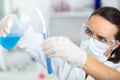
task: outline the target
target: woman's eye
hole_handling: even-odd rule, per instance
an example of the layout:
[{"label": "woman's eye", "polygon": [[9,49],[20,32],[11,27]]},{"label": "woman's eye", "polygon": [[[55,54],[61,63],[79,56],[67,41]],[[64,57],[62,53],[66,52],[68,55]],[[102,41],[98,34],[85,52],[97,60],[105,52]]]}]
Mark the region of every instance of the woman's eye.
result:
[{"label": "woman's eye", "polygon": [[107,43],[108,40],[107,39],[100,36],[98,36],[98,40],[102,42]]},{"label": "woman's eye", "polygon": [[88,28],[86,28],[85,33],[89,35],[90,36],[92,36],[93,32]]}]

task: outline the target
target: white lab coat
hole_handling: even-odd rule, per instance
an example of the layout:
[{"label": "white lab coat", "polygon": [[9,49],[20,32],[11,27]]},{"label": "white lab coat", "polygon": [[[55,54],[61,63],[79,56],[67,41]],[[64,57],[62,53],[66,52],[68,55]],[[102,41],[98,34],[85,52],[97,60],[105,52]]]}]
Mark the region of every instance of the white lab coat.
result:
[{"label": "white lab coat", "polygon": [[[33,56],[34,56],[39,60],[40,64],[44,66],[45,68],[46,66],[46,64],[45,57],[41,51],[40,48],[41,43],[43,39],[43,36],[40,34],[36,32],[35,33],[31,27],[30,27],[25,34],[20,40],[18,43],[18,46],[21,48],[23,48],[27,51]],[[85,80],[85,74],[84,70],[83,70],[79,68],[74,67],[70,65],[61,59],[59,58],[52,58],[51,61],[53,72],[53,74],[57,76],[59,80]],[[113,66],[113,63],[107,63],[105,64],[115,68],[116,69],[120,71],[120,64],[117,64]],[[94,80],[90,75],[87,80]]]}]

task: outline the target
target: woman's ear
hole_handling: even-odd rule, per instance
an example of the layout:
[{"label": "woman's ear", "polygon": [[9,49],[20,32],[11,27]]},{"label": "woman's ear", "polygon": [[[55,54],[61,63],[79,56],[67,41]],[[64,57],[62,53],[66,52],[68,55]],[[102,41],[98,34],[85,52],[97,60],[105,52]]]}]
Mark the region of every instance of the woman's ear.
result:
[{"label": "woman's ear", "polygon": [[108,58],[110,58],[111,54],[111,52],[120,46],[120,42],[117,42],[116,45],[115,45],[110,49],[105,52],[104,55],[105,56]]},{"label": "woman's ear", "polygon": [[120,46],[120,42],[117,42],[115,46],[114,44],[114,47],[111,49],[114,50]]}]

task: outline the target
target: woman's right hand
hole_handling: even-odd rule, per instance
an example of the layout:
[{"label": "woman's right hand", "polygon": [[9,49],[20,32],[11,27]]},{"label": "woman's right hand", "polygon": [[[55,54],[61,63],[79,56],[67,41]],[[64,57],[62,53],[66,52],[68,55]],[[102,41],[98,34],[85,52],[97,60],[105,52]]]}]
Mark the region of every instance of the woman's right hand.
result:
[{"label": "woman's right hand", "polygon": [[13,23],[13,21],[16,16],[14,14],[10,14],[2,18],[2,20],[0,22],[0,37],[7,37],[5,36],[9,33]]}]

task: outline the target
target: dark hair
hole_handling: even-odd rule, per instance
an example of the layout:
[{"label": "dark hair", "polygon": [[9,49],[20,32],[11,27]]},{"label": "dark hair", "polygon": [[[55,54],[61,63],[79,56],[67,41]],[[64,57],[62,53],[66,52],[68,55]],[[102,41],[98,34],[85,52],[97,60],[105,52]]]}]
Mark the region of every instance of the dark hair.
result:
[{"label": "dark hair", "polygon": [[[115,34],[115,39],[120,41],[120,11],[117,9],[113,7],[103,7],[98,9],[94,12],[93,12],[91,16],[90,15],[90,19],[93,15],[98,15],[102,17],[113,24],[116,25],[117,29],[118,27],[118,31],[116,35]],[[112,52],[111,55],[114,55],[114,57],[109,58],[108,61],[112,61],[112,62],[116,63],[120,62],[120,46]]]}]

